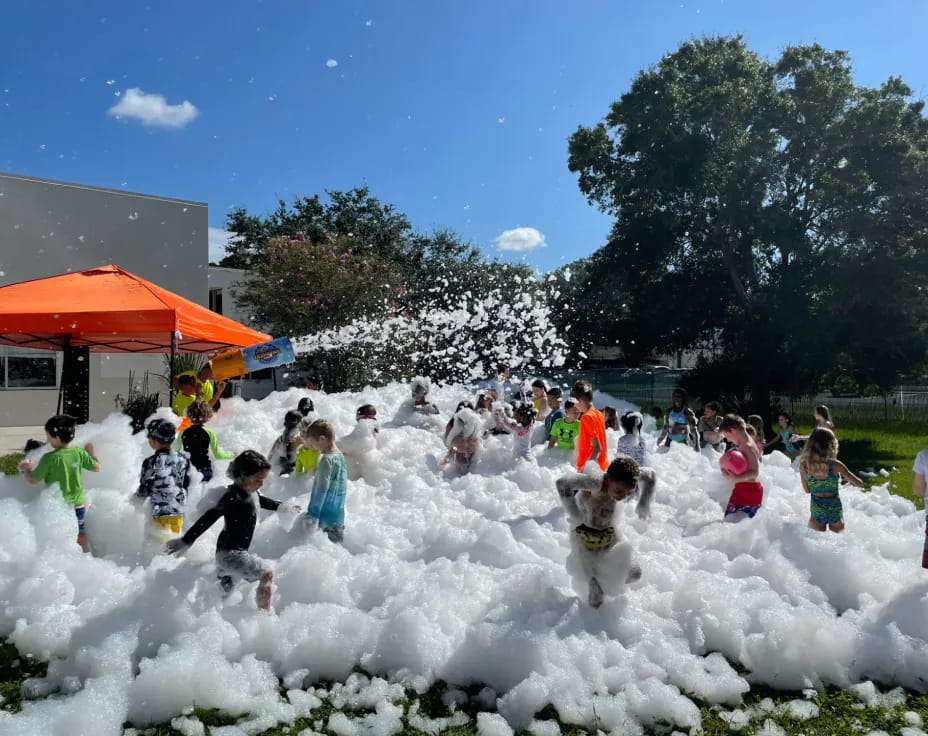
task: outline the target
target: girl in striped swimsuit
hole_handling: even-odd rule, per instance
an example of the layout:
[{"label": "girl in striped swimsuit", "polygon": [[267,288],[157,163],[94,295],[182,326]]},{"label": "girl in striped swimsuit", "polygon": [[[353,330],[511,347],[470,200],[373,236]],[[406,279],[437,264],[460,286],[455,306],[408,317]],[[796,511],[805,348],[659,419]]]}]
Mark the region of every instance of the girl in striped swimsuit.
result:
[{"label": "girl in striped swimsuit", "polygon": [[820,531],[840,532],[844,529],[843,508],[839,495],[839,483],[842,478],[854,487],[863,487],[864,482],[838,460],[838,440],[830,429],[820,427],[811,433],[803,449],[799,464],[799,470],[803,488],[811,497],[811,512],[809,522],[810,528]]}]

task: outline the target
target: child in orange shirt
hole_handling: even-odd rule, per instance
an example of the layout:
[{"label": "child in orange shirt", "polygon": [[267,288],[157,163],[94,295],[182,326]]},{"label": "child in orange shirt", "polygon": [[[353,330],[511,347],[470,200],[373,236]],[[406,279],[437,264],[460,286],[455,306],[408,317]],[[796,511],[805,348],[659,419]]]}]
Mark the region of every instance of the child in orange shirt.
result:
[{"label": "child in orange shirt", "polygon": [[576,461],[576,467],[578,471],[582,471],[585,464],[590,460],[595,461],[604,472],[609,466],[607,451],[604,415],[593,406],[593,387],[588,381],[578,381],[572,389],[571,396],[576,402],[582,414],[580,420],[580,426],[576,441],[577,456]]}]

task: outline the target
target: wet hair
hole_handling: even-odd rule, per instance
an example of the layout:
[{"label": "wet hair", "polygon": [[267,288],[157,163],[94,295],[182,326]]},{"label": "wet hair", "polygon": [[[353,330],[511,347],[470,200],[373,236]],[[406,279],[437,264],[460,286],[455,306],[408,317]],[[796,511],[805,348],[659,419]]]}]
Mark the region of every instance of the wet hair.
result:
[{"label": "wet hair", "polygon": [[830,411],[827,406],[823,405],[815,406],[814,412],[819,414],[826,422],[830,422],[831,418]]},{"label": "wet hair", "polygon": [[617,412],[615,408],[611,406],[605,406],[603,409],[605,427],[615,430],[619,430],[619,424]]},{"label": "wet hair", "polygon": [[636,484],[640,473],[640,468],[637,462],[633,458],[622,455],[616,457],[609,465],[605,475],[609,480],[631,486]]},{"label": "wet hair", "polygon": [[299,411],[291,410],[286,412],[284,419],[284,428],[290,430],[297,428],[303,420],[303,416]]},{"label": "wet hair", "polygon": [[335,438],[335,431],[333,425],[325,419],[317,419],[304,429],[303,433],[305,437],[320,437],[328,440],[334,442]]},{"label": "wet hair", "polygon": [[561,398],[563,393],[561,387],[553,386],[555,387],[548,388],[546,392],[547,396],[559,399]]},{"label": "wet hair", "polygon": [[195,377],[188,374],[183,374],[178,379],[178,386],[182,387],[186,386],[197,387],[197,380]]},{"label": "wet hair", "polygon": [[229,465],[227,472],[228,477],[235,481],[246,481],[263,471],[272,469],[269,461],[261,454],[253,450],[245,450],[234,458]]},{"label": "wet hair", "polygon": [[74,438],[77,421],[72,415],[62,414],[51,417],[45,424],[45,430],[49,436],[54,437],[65,443],[70,443]]},{"label": "wet hair", "polygon": [[154,419],[147,424],[147,437],[168,446],[176,439],[176,426],[171,422],[164,419]]},{"label": "wet hair", "polygon": [[515,408],[513,416],[518,423],[523,426],[528,426],[532,424],[537,416],[537,411],[532,403],[522,403]]},{"label": "wet hair", "polygon": [[543,379],[539,379],[535,378],[531,383],[532,388],[542,388],[546,394],[548,389],[547,385]]},{"label": "wet hair", "polygon": [[205,424],[213,415],[213,410],[206,401],[198,400],[191,403],[186,410],[186,416],[195,424]]},{"label": "wet hair", "polygon": [[741,417],[734,414],[727,414],[722,420],[719,426],[719,432],[739,430],[745,432],[746,432],[746,421]]},{"label": "wet hair", "polygon": [[582,399],[589,403],[593,403],[593,390],[592,385],[589,381],[581,380],[576,382],[571,390],[571,397],[574,398]]},{"label": "wet hair", "polygon": [[359,407],[356,411],[356,418],[377,418],[377,411],[375,406],[371,404],[366,404]]},{"label": "wet hair", "polygon": [[722,408],[719,402],[715,401],[710,401],[705,404],[704,409],[709,409],[713,411],[717,414],[721,413]]},{"label": "wet hair", "polygon": [[763,440],[765,434],[763,420],[761,416],[756,414],[752,414],[747,417],[747,424],[755,429],[757,439]]},{"label": "wet hair", "polygon": [[800,461],[800,465],[808,472],[814,473],[826,470],[828,462],[837,459],[839,445],[835,434],[828,428],[820,427],[812,431],[803,448]]},{"label": "wet hair", "polygon": [[312,400],[308,397],[304,397],[299,400],[297,411],[304,417],[310,413],[314,411],[314,404]]},{"label": "wet hair", "polygon": [[34,450],[42,447],[45,443],[35,439],[30,438],[26,441],[23,452],[28,453]]},{"label": "wet hair", "polygon": [[622,427],[626,434],[631,434],[640,429],[642,425],[642,415],[638,412],[630,411],[623,414],[619,420]]}]

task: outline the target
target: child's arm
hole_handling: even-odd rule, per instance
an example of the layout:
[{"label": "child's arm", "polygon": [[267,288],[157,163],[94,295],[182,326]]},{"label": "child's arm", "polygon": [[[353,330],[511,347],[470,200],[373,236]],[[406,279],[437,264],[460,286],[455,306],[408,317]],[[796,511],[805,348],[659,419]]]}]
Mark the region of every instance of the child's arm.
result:
[{"label": "child's arm", "polygon": [[216,433],[212,429],[206,428],[210,438],[210,448],[215,459],[230,459],[233,457],[233,453],[227,452],[221,449],[218,445],[218,441]]},{"label": "child's arm", "polygon": [[213,507],[203,514],[182,538],[170,540],[166,546],[166,551],[170,554],[183,554],[196,540],[200,536],[212,526],[217,520],[223,516],[223,510],[221,504]]},{"label": "child's arm", "polygon": [[671,426],[670,417],[670,412],[666,411],[664,418],[664,424],[663,426],[657,442],[659,446],[664,441],[668,435],[670,431]]},{"label": "child's arm", "polygon": [[85,452],[89,455],[90,459],[93,461],[91,465],[84,464],[84,469],[94,472],[99,472],[100,468],[100,464],[94,452],[94,444],[87,442],[84,447]]},{"label": "child's arm", "polygon": [[141,498],[146,498],[150,496],[155,477],[154,466],[154,462],[151,462],[152,458],[147,458],[143,461],[140,476],[139,486],[135,495]]},{"label": "child's arm", "polygon": [[835,460],[832,467],[836,469],[840,475],[846,482],[855,487],[862,488],[865,484],[863,480],[850,471],[842,462]]},{"label": "child's arm", "polygon": [[555,435],[551,434],[549,437],[547,445],[548,448],[551,448],[555,446],[557,439]]},{"label": "child's arm", "polygon": [[575,491],[582,490],[583,482],[589,479],[579,474],[571,473],[561,478],[557,479],[555,484],[559,497],[561,503],[567,513],[568,517],[574,522],[578,523],[583,521],[583,515],[577,503],[575,496]]},{"label": "child's arm", "polygon": [[925,475],[920,473],[915,473],[913,484],[913,494],[923,498],[926,496],[926,482]]},{"label": "child's arm", "polygon": [[26,481],[31,485],[38,485],[41,481],[32,475],[36,467],[36,462],[25,460],[20,463],[19,467]]},{"label": "child's arm", "polygon": [[[225,381],[219,381],[216,385],[213,395],[212,399],[208,402],[207,402],[210,407],[214,407],[221,397],[226,385]],[[201,399],[201,390],[198,385],[197,395]]]},{"label": "child's arm", "polygon": [[260,507],[267,510],[276,510],[281,506],[281,502],[275,500],[258,493],[258,498]]}]

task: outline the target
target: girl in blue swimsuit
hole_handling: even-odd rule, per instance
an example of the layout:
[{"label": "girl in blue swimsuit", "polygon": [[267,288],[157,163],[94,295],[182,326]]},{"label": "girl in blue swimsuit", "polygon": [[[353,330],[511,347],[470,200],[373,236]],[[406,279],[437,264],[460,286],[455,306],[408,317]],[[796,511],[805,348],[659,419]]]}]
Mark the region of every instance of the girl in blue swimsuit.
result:
[{"label": "girl in blue swimsuit", "polygon": [[691,445],[694,449],[699,450],[699,441],[695,414],[687,405],[687,395],[685,390],[677,387],[672,394],[672,405],[667,411],[662,432],[658,440],[659,447],[663,442],[668,448],[671,442],[677,442]]},{"label": "girl in blue swimsuit", "polygon": [[841,479],[856,487],[863,487],[864,482],[837,459],[838,449],[838,442],[833,432],[826,428],[818,428],[811,433],[803,450],[799,465],[800,475],[805,492],[810,494],[811,508],[809,523],[810,528],[820,531],[840,532],[844,529],[843,508],[839,495],[839,483]]},{"label": "girl in blue swimsuit", "polygon": [[779,412],[778,417],[777,436],[764,446],[764,450],[782,444],[784,454],[793,459],[799,455],[800,449],[791,439],[795,434],[795,429],[792,424],[790,415],[785,412]]}]

